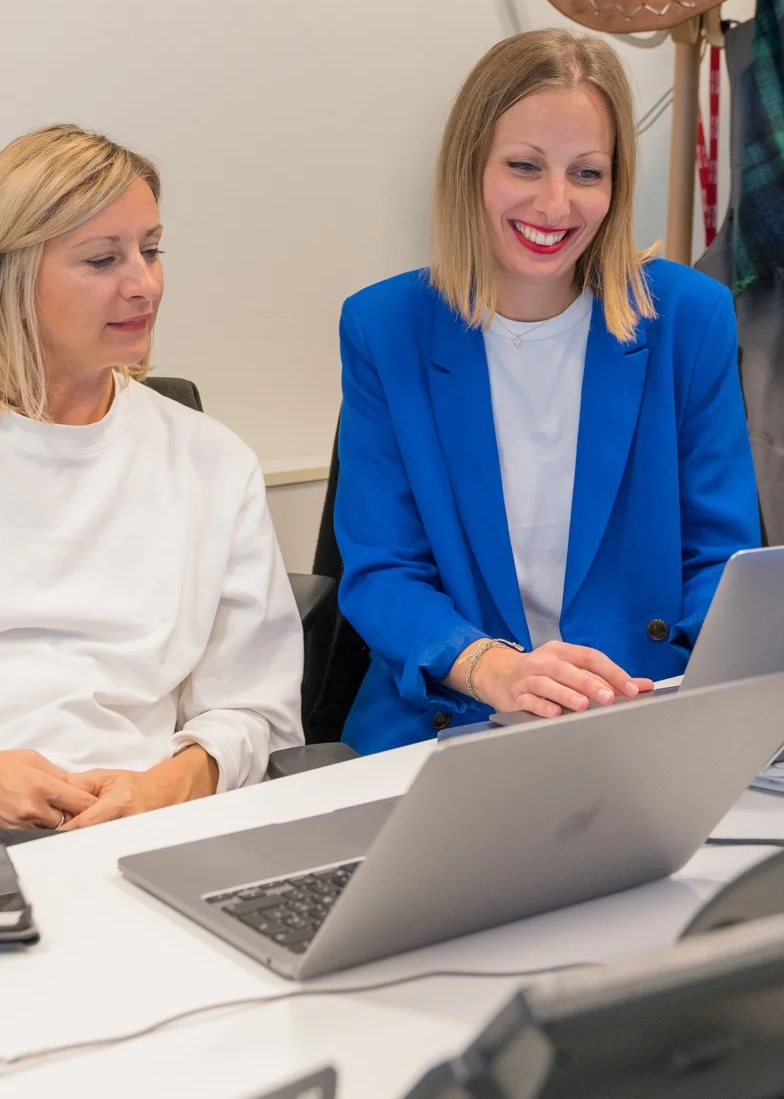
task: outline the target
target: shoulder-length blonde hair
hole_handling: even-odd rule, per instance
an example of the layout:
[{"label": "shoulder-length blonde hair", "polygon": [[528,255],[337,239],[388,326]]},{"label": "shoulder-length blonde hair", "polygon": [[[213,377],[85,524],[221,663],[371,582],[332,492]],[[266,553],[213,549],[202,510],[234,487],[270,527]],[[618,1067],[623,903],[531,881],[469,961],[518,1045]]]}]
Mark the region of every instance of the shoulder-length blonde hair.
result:
[{"label": "shoulder-length blonde hair", "polygon": [[446,124],[437,163],[434,198],[431,282],[471,327],[478,327],[497,310],[494,267],[483,200],[483,179],[497,119],[523,97],[548,88],[570,89],[587,82],[604,96],[615,131],[610,208],[599,230],[578,261],[576,270],[577,284],[601,298],[608,330],[623,342],[631,339],[639,316],[650,318],[656,315],[642,268],[654,250],[639,254],[633,239],[633,205],[636,163],[633,95],[620,58],[603,40],[591,35],[577,36],[565,30],[548,29],[523,33],[499,42],[476,65],[461,87]]},{"label": "shoulder-length blonde hair", "polygon": [[[34,419],[46,419],[47,411],[46,381],[35,299],[38,270],[45,243],[82,225],[122,194],[137,177],[147,181],[157,202],[161,194],[160,176],[151,161],[103,137],[66,123],[39,129],[16,139],[0,151],[0,412],[12,410]],[[136,366],[117,368],[127,377],[143,379],[150,368],[147,355]]]}]

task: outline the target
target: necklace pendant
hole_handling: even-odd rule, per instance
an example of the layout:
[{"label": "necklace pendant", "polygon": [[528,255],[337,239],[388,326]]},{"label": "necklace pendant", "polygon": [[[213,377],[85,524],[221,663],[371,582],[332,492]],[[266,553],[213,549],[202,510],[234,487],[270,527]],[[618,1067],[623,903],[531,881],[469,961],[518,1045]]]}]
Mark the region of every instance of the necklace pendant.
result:
[{"label": "necklace pendant", "polygon": [[513,344],[517,347],[521,346],[522,341],[522,337],[518,335],[513,340]]}]

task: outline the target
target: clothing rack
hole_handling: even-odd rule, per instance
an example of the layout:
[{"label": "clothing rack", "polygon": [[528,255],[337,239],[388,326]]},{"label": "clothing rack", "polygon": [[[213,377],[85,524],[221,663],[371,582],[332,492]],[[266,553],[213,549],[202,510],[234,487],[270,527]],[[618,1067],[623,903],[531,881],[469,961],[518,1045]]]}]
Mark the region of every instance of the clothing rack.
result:
[{"label": "clothing rack", "polygon": [[689,265],[692,261],[692,243],[700,63],[703,42],[723,49],[724,42],[719,4],[704,13],[674,27],[670,31],[675,47],[673,99],[665,254],[667,258]]}]

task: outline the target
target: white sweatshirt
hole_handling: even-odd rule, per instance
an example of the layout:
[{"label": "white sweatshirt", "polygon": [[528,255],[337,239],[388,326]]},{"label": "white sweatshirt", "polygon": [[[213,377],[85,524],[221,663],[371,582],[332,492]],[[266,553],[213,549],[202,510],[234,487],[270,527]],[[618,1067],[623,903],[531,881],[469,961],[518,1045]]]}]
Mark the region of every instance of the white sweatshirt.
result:
[{"label": "white sweatshirt", "polygon": [[95,767],[146,770],[188,744],[201,744],[219,763],[219,792],[262,779],[270,750],[302,743],[300,692],[303,656],[301,624],[268,513],[262,476],[255,455],[228,428],[133,381],[118,389],[108,415],[98,423],[82,426],[39,423],[11,413],[0,414],[0,750],[30,747],[70,773]]}]

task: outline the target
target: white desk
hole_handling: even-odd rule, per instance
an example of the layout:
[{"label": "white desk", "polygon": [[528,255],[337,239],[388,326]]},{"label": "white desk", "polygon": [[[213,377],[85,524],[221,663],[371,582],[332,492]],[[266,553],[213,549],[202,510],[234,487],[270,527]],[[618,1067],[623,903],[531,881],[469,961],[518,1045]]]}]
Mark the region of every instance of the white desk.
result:
[{"label": "white desk", "polygon": [[[115,866],[123,854],[324,811],[404,791],[433,746],[431,742],[10,849],[42,933],[42,943],[24,953],[0,954],[0,1055],[122,1032],[198,1004],[283,991],[294,987],[121,879]],[[339,1099],[398,1099],[429,1065],[461,1048],[521,981],[434,980],[375,993],[300,1000],[215,1014],[120,1046],[0,1072],[1,1099],[112,1095],[114,1099],[186,1096],[190,1099],[247,1099],[329,1062],[340,1070]],[[701,850],[677,878],[316,981],[314,986],[347,987],[369,980],[440,968],[515,970],[583,960],[605,961],[671,941],[703,901],[721,884],[770,851],[758,848]],[[716,834],[784,836],[784,799],[747,792]]]}]

